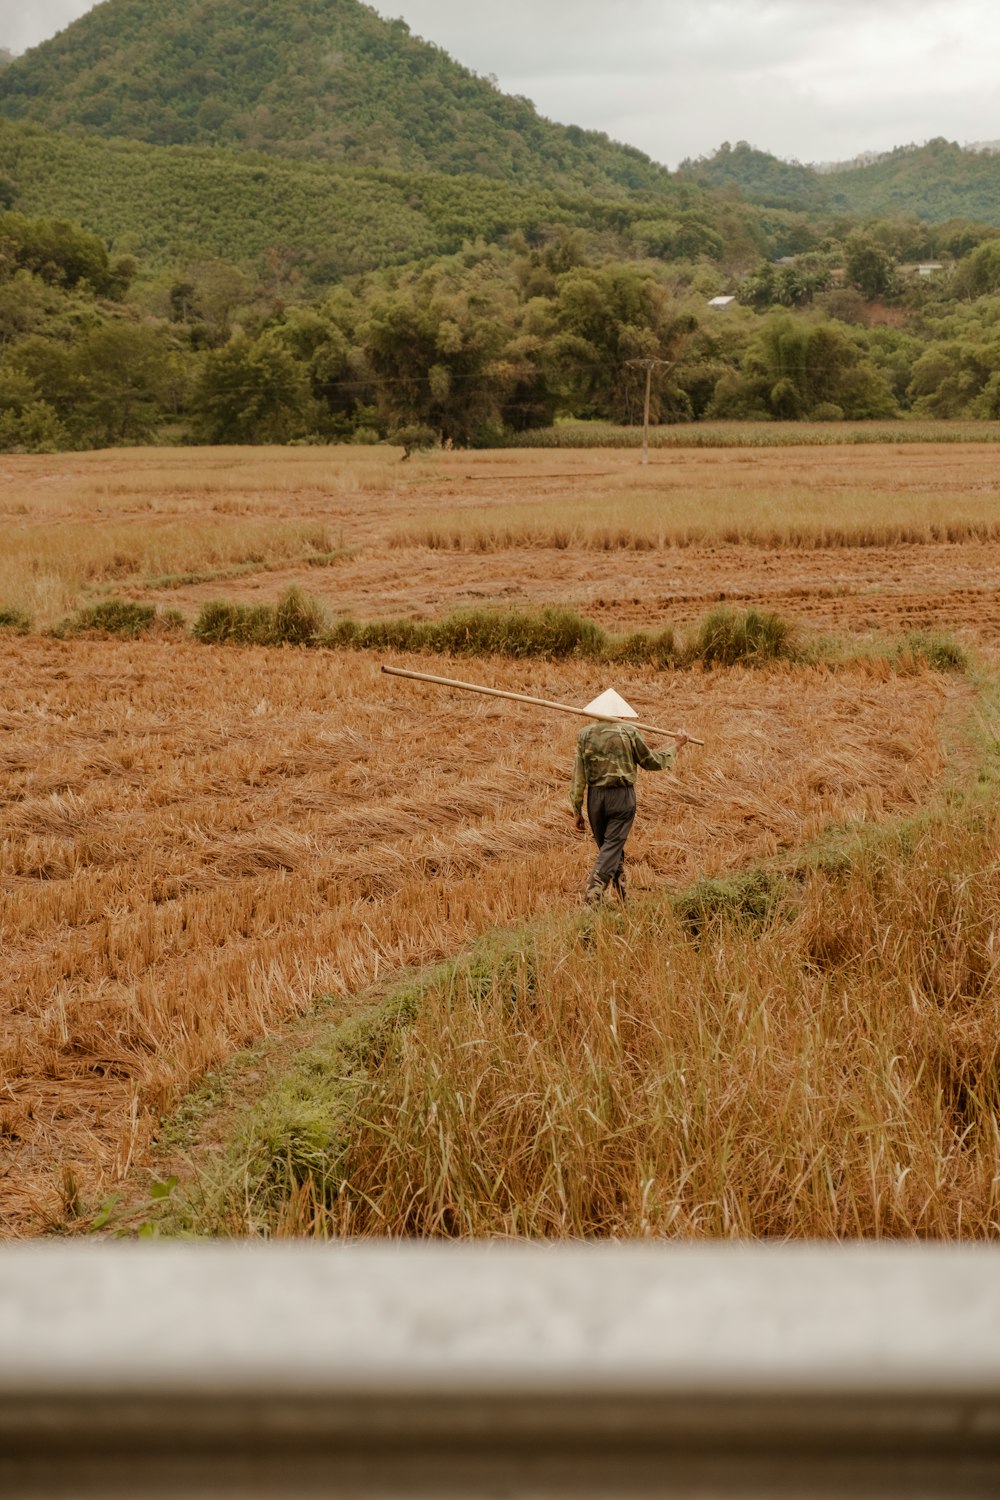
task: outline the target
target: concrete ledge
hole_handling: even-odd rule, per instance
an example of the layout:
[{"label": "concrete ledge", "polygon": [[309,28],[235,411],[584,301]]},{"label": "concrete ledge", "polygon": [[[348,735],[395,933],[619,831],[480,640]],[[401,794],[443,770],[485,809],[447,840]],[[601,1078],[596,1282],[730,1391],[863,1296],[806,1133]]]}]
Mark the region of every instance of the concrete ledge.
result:
[{"label": "concrete ledge", "polygon": [[1000,1253],[987,1247],[367,1245],[363,1246],[41,1245],[7,1247],[0,1254],[0,1495],[258,1496],[979,1495],[1000,1495]]}]

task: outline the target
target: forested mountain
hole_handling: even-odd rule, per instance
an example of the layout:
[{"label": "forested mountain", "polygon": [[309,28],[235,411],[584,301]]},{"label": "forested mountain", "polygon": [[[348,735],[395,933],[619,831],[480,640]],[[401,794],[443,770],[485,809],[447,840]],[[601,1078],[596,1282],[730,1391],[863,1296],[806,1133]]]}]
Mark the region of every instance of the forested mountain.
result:
[{"label": "forested mountain", "polygon": [[60,129],[71,128],[160,145],[221,145],[287,156],[412,172],[466,173],[556,189],[621,194],[636,189],[670,192],[670,175],[641,152],[594,132],[558,125],[540,117],[529,100],[505,95],[490,81],[457,64],[441,49],[412,35],[403,20],[387,21],[357,0],[106,0],[66,30],[13,62],[0,75],[0,114]]},{"label": "forested mountain", "polygon": [[725,141],[712,156],[682,161],[678,173],[682,179],[710,188],[736,187],[748,200],[769,206],[782,206],[802,209],[825,207],[829,198],[825,179],[812,167],[785,161],[741,141],[734,147]]},{"label": "forested mountain", "polygon": [[831,206],[862,214],[886,217],[906,211],[933,223],[959,217],[1000,225],[1000,157],[993,150],[967,149],[938,137],[921,147],[900,147],[866,166],[824,174],[819,180],[831,193]]},{"label": "forested mountain", "polygon": [[723,144],[711,157],[683,162],[678,177],[708,188],[737,187],[749,202],[801,211],[855,214],[883,218],[909,213],[933,224],[960,217],[1000,226],[1000,155],[990,149],[964,148],[938,137],[920,147],[903,145],[868,162],[825,170],[779,159],[744,142]]}]

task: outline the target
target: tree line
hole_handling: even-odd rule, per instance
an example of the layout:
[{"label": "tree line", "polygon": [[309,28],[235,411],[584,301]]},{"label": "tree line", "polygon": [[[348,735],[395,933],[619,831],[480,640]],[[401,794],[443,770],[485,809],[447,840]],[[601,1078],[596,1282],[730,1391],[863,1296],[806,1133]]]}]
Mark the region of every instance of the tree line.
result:
[{"label": "tree line", "polygon": [[[348,441],[495,445],[564,417],[629,423],[641,420],[644,376],[634,362],[655,357],[651,414],[657,423],[729,418],[745,420],[1000,416],[1000,234],[982,227],[942,230],[962,252],[927,279],[904,271],[914,226],[881,222],[778,265],[763,258],[741,275],[728,274],[706,255],[670,263],[644,253],[627,260],[609,253],[602,233],[562,225],[507,235],[502,244],[470,239],[457,253],[356,276],[317,293],[214,257],[148,273],[133,256],[111,254],[101,238],[75,226],[8,211],[0,215],[0,449],[38,451],[149,442],[264,443]],[[721,313],[708,300],[729,287],[737,299]]]}]

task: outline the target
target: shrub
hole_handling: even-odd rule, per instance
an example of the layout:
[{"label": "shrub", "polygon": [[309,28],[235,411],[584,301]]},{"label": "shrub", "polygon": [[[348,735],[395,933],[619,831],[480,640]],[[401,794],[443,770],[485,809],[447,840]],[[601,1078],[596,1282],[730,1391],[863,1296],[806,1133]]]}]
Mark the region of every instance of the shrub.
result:
[{"label": "shrub", "polygon": [[207,644],[270,644],[274,612],[271,606],[246,606],[224,601],[210,601],[203,606],[192,628],[192,632],[197,639]]},{"label": "shrub", "polygon": [[[292,1070],[261,1100],[235,1136],[232,1155],[239,1181],[245,1185],[244,1209],[263,1224],[292,1197],[302,1194],[332,1208],[345,1185],[343,1169],[353,1097],[370,1075],[388,1061],[395,1063],[402,1035],[415,1018],[426,987],[425,981],[402,982],[378,1007],[344,1022],[323,1043],[298,1054]],[[232,1182],[223,1185],[223,1192],[232,1190]]]},{"label": "shrub", "polygon": [[707,666],[731,666],[739,664],[757,664],[778,659],[795,657],[795,632],[792,623],[775,614],[753,610],[739,612],[723,607],[713,611],[702,621],[690,650],[690,658],[700,660]]},{"label": "shrub", "polygon": [[779,908],[787,893],[787,882],[784,877],[757,868],[723,879],[702,879],[673,898],[673,910],[691,935],[698,937],[707,928],[722,923],[734,924],[742,928],[759,928],[765,926]]},{"label": "shrub", "polygon": [[343,618],[326,632],[320,644],[330,647],[351,647],[359,650],[364,649],[409,651],[418,650],[426,645],[425,634],[428,627],[415,622],[403,620],[391,620],[362,623],[350,618]]},{"label": "shrub", "polygon": [[29,616],[18,608],[0,608],[0,630],[9,630],[23,635],[30,631],[32,622]]},{"label": "shrub", "polygon": [[395,429],[391,435],[391,442],[403,448],[403,460],[409,459],[413,453],[420,453],[428,451],[436,445],[437,440],[435,432],[428,426],[421,424],[409,424]]},{"label": "shrub", "polygon": [[514,658],[539,656],[566,657],[573,655],[599,656],[606,638],[600,628],[571,609],[550,607],[537,614],[520,612],[496,613],[480,610],[470,610],[454,614],[435,626],[428,627],[429,643],[437,650],[470,655],[501,655]]},{"label": "shrub", "polygon": [[914,670],[926,667],[939,671],[966,671],[969,665],[967,652],[949,635],[914,631],[901,638],[895,650],[895,662],[898,668],[912,664]]},{"label": "shrub", "polygon": [[477,609],[460,611],[437,622],[417,622],[394,620],[361,623],[351,619],[340,620],[324,634],[320,643],[327,646],[350,646],[355,648],[408,651],[423,650],[459,655],[521,658],[543,656],[563,658],[573,655],[600,657],[608,639],[598,626],[570,609],[549,607],[537,613],[488,611]]},{"label": "shrub", "polygon": [[660,669],[677,665],[682,661],[684,654],[683,646],[671,627],[659,631],[651,632],[636,631],[625,635],[606,638],[601,654],[605,661],[626,665],[639,665],[648,664]]},{"label": "shrub", "polygon": [[203,606],[192,628],[194,636],[205,644],[275,645],[280,644],[315,645],[325,633],[327,624],[325,612],[319,602],[296,587],[290,587],[275,605],[244,605],[223,601],[211,601]]},{"label": "shrub", "polygon": [[155,606],[128,600],[112,598],[80,610],[56,627],[55,634],[61,636],[92,633],[110,635],[128,639],[134,639],[148,632],[157,616]]},{"label": "shrub", "polygon": [[18,410],[9,409],[0,411],[0,452],[27,453],[54,453],[70,447],[69,436],[55,409],[46,401],[36,400],[24,405]]},{"label": "shrub", "polygon": [[299,588],[292,586],[282,595],[274,609],[274,641],[297,645],[311,644],[323,634],[327,624],[325,612],[320,603]]},{"label": "shrub", "polygon": [[573,657],[622,666],[648,666],[660,671],[702,663],[708,668],[763,664],[774,660],[842,662],[876,656],[897,672],[966,670],[969,661],[962,647],[948,636],[914,632],[895,643],[864,648],[860,658],[845,655],[835,642],[815,635],[801,645],[795,624],[776,614],[751,609],[741,613],[724,606],[712,611],[684,637],[671,627],[612,636],[571,608],[548,607],[538,611],[461,610],[439,621],[384,620],[360,621],[347,616],[330,624],[320,603],[297,589],[288,589],[276,606],[213,602],[204,605],[192,629],[196,638],[206,643],[316,646],[388,652],[435,652],[454,656],[564,659]]}]

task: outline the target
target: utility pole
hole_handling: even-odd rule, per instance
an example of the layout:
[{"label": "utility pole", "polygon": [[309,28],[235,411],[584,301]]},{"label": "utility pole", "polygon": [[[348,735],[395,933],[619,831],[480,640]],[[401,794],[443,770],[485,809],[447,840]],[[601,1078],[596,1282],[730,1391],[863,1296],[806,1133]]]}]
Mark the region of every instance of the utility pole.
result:
[{"label": "utility pole", "polygon": [[659,367],[667,369],[673,368],[677,361],[670,361],[651,357],[633,359],[626,361],[629,366],[646,370],[646,376],[644,410],[642,465],[649,465],[649,426],[651,395],[651,379],[653,369]]}]

